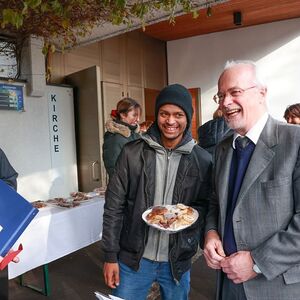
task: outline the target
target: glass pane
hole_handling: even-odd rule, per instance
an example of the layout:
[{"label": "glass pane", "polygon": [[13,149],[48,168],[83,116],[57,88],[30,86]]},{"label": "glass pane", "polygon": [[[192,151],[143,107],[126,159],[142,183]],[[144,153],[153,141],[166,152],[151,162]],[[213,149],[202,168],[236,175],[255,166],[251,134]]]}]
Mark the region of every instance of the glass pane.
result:
[{"label": "glass pane", "polygon": [[0,37],[0,77],[15,78],[17,75],[17,60],[15,52],[15,44],[14,42],[10,40],[6,40]]}]

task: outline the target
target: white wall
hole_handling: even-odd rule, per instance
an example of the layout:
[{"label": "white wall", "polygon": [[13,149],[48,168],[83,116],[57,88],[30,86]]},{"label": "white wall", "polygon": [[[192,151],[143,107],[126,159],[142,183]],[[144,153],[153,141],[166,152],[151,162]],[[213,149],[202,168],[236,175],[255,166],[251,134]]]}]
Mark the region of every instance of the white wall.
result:
[{"label": "white wall", "polygon": [[300,102],[300,92],[299,88],[300,80],[300,18],[291,20],[278,22],[221,32],[173,41],[167,43],[168,57],[168,69],[169,83],[180,83],[190,88],[201,87],[202,119],[203,123],[212,118],[212,114],[217,106],[212,100],[213,95],[217,92],[217,81],[226,61],[232,59],[245,59],[255,61],[262,70],[268,87],[269,112],[277,119],[284,120],[282,116],[287,105]]},{"label": "white wall", "polygon": [[[27,97],[24,87],[24,112],[0,110],[0,147],[3,149],[12,165],[19,174],[18,181],[18,192],[25,197],[28,201],[32,201],[40,199],[45,200],[51,197],[60,196],[68,196],[69,192],[77,190],[77,178],[75,137],[73,107],[73,92],[71,88],[67,88],[47,86],[45,96],[41,97]],[[53,146],[50,141],[52,137],[51,132],[51,116],[49,101],[49,93],[58,93],[59,106],[57,109],[59,116],[60,152],[57,160],[53,154]]]}]

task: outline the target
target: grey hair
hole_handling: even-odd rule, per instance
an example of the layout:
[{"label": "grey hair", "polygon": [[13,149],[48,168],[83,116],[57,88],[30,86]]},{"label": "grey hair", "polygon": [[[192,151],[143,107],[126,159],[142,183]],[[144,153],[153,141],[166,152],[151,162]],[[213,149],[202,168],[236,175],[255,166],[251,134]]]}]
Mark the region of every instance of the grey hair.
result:
[{"label": "grey hair", "polygon": [[261,71],[254,61],[248,60],[228,60],[225,64],[223,72],[237,65],[248,65],[252,67],[254,72],[255,79],[255,83],[260,86],[262,87],[266,87],[266,83],[261,73]]}]

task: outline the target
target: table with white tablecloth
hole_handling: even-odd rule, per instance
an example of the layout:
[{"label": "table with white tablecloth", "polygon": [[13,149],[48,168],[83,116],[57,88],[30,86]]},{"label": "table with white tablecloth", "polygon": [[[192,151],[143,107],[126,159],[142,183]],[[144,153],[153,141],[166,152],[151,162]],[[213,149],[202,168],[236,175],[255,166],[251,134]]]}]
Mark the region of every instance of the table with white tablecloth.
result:
[{"label": "table with white tablecloth", "polygon": [[14,278],[28,271],[51,262],[80,249],[100,240],[102,233],[103,210],[104,202],[104,198],[95,197],[87,201],[83,201],[79,206],[71,208],[51,207],[42,208],[37,215],[17,241],[14,247],[16,249],[21,242],[23,246],[23,251],[19,254],[20,262],[16,264],[14,263],[9,264],[9,279]]}]

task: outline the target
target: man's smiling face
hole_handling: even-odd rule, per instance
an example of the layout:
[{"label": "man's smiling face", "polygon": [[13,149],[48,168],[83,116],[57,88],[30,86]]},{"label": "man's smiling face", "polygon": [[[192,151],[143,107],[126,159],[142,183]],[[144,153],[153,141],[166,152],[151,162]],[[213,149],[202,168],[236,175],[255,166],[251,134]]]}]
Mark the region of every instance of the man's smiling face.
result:
[{"label": "man's smiling face", "polygon": [[159,108],[157,120],[157,123],[160,130],[162,143],[167,148],[173,149],[181,140],[183,136],[185,130],[187,126],[187,118],[185,112],[178,106],[171,104],[165,104]]},{"label": "man's smiling face", "polygon": [[234,129],[237,132],[242,135],[246,134],[256,123],[266,110],[266,89],[260,86],[256,83],[254,69],[249,65],[241,64],[224,71],[219,80],[218,88],[219,90],[218,94],[221,95],[222,101],[220,101],[219,106],[223,113],[224,117],[230,128]]}]

